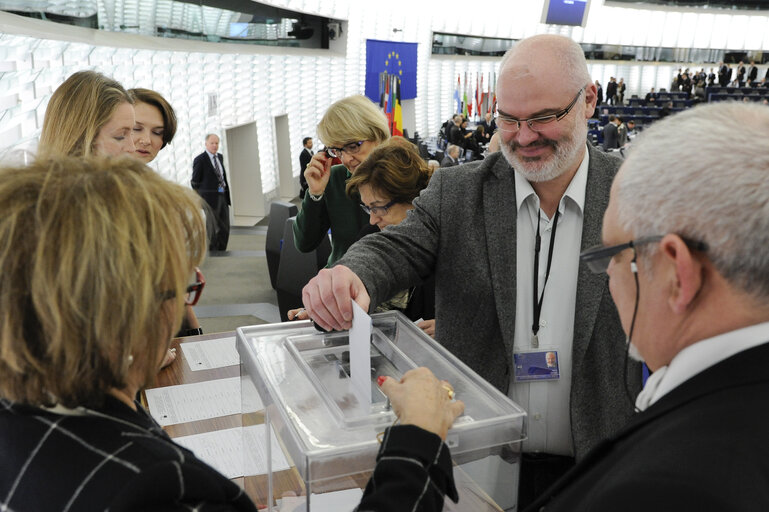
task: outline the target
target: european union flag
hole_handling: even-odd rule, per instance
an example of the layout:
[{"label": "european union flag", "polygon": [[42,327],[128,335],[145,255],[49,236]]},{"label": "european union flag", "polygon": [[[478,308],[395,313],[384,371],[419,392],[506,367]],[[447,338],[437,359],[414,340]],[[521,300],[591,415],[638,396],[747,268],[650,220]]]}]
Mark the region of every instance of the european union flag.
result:
[{"label": "european union flag", "polygon": [[401,100],[416,98],[417,91],[416,84],[417,62],[417,43],[408,43],[367,39],[366,44],[366,72],[365,95],[377,104],[380,102],[380,93],[379,89],[380,73],[385,72],[396,75],[401,78]]}]

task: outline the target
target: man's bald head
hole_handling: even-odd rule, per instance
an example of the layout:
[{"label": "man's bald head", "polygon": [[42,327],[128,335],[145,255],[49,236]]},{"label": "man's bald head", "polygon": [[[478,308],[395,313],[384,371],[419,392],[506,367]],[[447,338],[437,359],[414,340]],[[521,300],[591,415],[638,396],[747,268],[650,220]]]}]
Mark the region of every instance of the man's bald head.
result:
[{"label": "man's bald head", "polygon": [[570,90],[576,90],[591,83],[591,78],[588,72],[586,60],[582,49],[579,44],[567,37],[553,34],[542,34],[523,39],[506,52],[500,65],[498,87],[502,81],[524,79],[529,76],[552,76],[555,82],[563,84]]}]

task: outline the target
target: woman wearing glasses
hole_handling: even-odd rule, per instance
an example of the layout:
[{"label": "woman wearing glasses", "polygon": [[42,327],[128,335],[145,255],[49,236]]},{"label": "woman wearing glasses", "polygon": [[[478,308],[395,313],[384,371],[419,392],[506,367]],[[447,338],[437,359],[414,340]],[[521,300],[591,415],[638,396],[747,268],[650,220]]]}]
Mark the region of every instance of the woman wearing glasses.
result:
[{"label": "woman wearing glasses", "polygon": [[[166,180],[133,158],[75,158],[61,156],[38,160],[28,167],[0,169],[0,285],[0,454],[0,508],[17,511],[178,510],[257,511],[241,488],[172,440],[133,397],[154,378],[168,349],[172,335],[179,327],[185,302],[195,299],[203,283],[187,286],[206,251],[205,229],[199,211],[199,199],[191,190]],[[387,429],[374,475],[376,482],[366,489],[360,510],[442,510],[444,492],[456,499],[450,455],[443,438],[464,407],[461,401],[451,401],[453,389],[423,368],[407,372],[400,383],[391,378],[380,379],[381,390],[388,395],[402,424]]]},{"label": "woman wearing glasses", "polygon": [[[362,230],[361,236],[380,231],[391,225],[396,225],[405,219],[408,212],[414,208],[412,202],[428,184],[432,173],[426,162],[421,158],[416,147],[401,137],[395,137],[373,150],[348,181],[346,191],[351,200],[359,198],[362,210],[369,215],[369,225]],[[429,276],[418,286],[401,292],[377,307],[377,311],[400,310],[413,321],[420,321],[417,325],[433,337],[435,330],[435,285],[434,276]]]},{"label": "woman wearing glasses", "polygon": [[[338,101],[330,106],[317,127],[318,136],[326,147],[326,152],[318,151],[303,172],[309,186],[302,203],[302,209],[297,216],[294,225],[294,240],[298,251],[307,252],[317,249],[330,228],[332,250],[327,263],[331,265],[343,256],[367,221],[365,213],[359,208],[358,201],[348,198],[345,192],[346,183],[371,151],[390,137],[386,118],[374,103],[364,96],[352,96]],[[332,166],[331,158],[340,157],[343,165]]]}]

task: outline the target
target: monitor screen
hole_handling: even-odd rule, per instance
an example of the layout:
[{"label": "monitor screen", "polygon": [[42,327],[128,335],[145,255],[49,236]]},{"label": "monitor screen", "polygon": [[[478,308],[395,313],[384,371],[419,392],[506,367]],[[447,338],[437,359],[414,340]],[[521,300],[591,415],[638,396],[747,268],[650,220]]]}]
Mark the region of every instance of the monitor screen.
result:
[{"label": "monitor screen", "polygon": [[248,35],[249,24],[241,22],[231,22],[229,25],[229,32],[228,36],[232,38],[246,38]]},{"label": "monitor screen", "polygon": [[575,26],[584,26],[586,22],[589,0],[545,0],[542,19],[542,23]]}]

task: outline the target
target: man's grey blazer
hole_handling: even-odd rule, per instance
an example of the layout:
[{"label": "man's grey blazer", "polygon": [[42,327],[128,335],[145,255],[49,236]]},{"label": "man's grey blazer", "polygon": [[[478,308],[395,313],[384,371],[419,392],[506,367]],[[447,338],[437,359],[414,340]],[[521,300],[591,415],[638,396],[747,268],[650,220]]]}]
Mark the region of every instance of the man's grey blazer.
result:
[{"label": "man's grey blazer", "polygon": [[[414,202],[415,207],[400,224],[364,238],[352,246],[338,264],[346,265],[361,278],[371,298],[373,307],[434,273],[436,280],[436,339],[475,371],[506,394],[512,373],[516,303],[516,202],[513,170],[501,153],[494,153],[481,162],[463,165],[447,171],[437,170],[428,186]],[[626,395],[623,371],[625,340],[616,309],[609,293],[607,276],[593,274],[581,263],[578,277],[572,360],[573,365],[570,407],[573,442],[578,459],[600,440],[608,437],[620,428],[632,414],[634,408]],[[602,218],[608,203],[610,186],[621,161],[588,145],[590,158],[585,201],[581,246],[583,250],[601,242]],[[640,389],[641,371],[638,363],[629,363],[627,378],[633,399]]]}]

